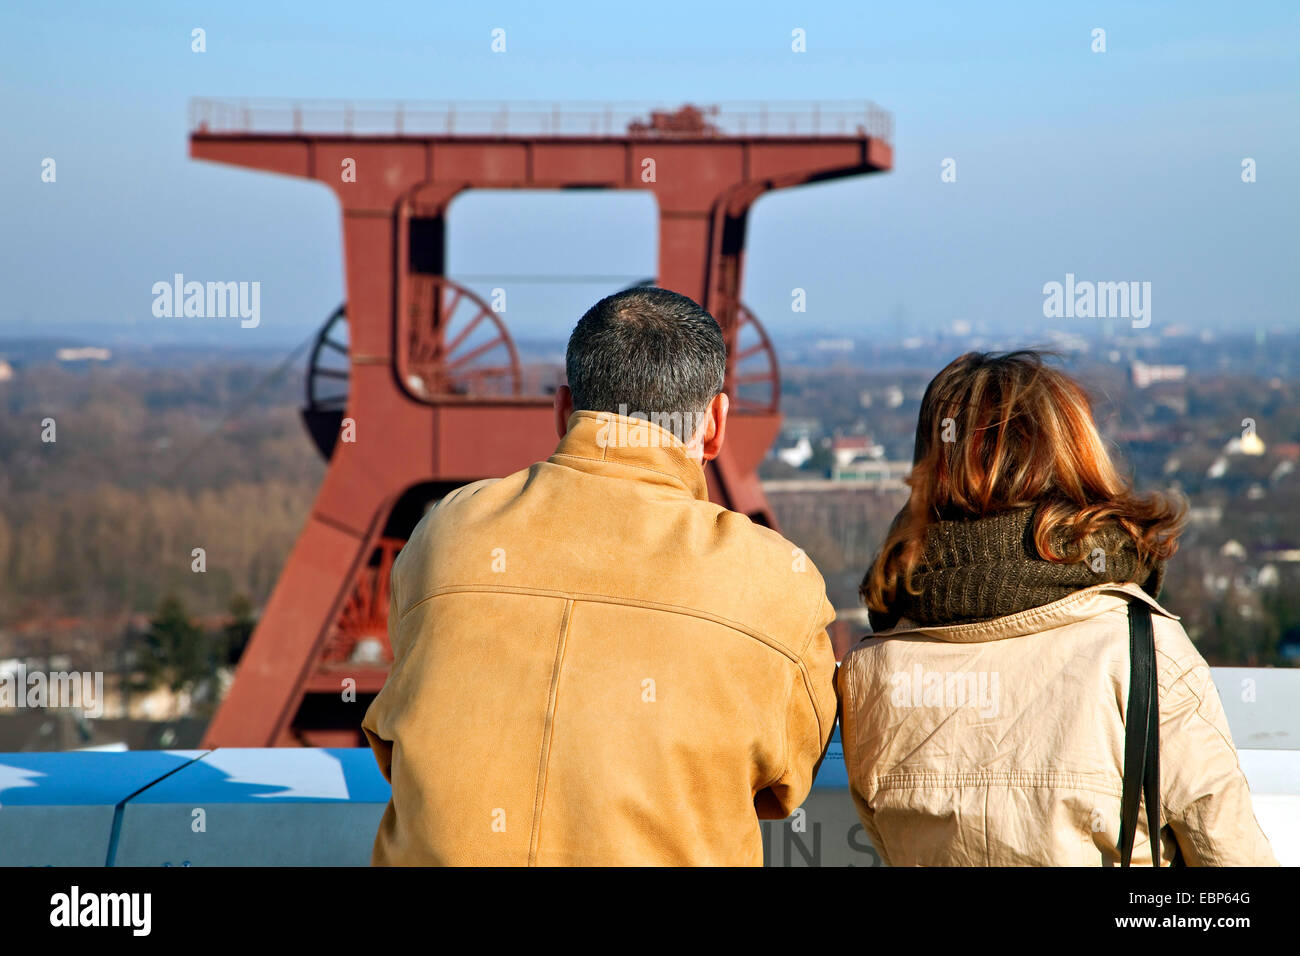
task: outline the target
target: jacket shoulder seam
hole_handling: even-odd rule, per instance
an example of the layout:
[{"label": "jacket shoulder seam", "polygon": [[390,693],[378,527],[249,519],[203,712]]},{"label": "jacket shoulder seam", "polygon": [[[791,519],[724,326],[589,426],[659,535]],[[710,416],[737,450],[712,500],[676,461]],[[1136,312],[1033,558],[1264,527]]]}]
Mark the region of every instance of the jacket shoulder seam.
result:
[{"label": "jacket shoulder seam", "polygon": [[[988,620],[959,624],[926,626],[908,622],[911,626],[904,629],[891,629],[869,635],[866,637],[893,638],[917,634],[942,639],[950,635],[955,636],[976,633],[982,630],[990,630],[995,623],[999,628],[1015,630],[1023,626],[1032,626],[1041,619],[1050,617],[1069,608],[1071,604],[1081,602],[1091,597],[1103,595],[1108,591],[1122,593],[1145,602],[1168,619],[1178,621],[1179,617],[1165,609],[1144,593],[1140,597],[1119,584],[1101,584],[1080,590],[1050,603]],[[1061,627],[1081,622],[1074,620],[1061,621]],[[1019,635],[1004,635],[1001,639]]]},{"label": "jacket shoulder seam", "polygon": [[549,597],[573,602],[600,603],[637,607],[679,614],[709,621],[729,628],[755,640],[782,655],[796,665],[803,681],[805,690],[813,704],[820,734],[822,727],[822,718],[817,710],[812,681],[803,655],[777,639],[731,619],[687,606],[620,598],[614,596],[580,592],[567,592],[548,589],[501,585],[450,585],[435,589],[413,603],[401,615],[401,619],[418,607],[440,596],[456,593],[510,593]]},{"label": "jacket shoulder seam", "polygon": [[[1214,722],[1210,720],[1201,712],[1204,705],[1205,697],[1185,678],[1200,665],[1192,665],[1171,684],[1171,690],[1179,683],[1183,683],[1196,701],[1195,715],[1213,730],[1231,751],[1237,756],[1236,748],[1233,743]],[[1238,767],[1240,766],[1238,756]]]},{"label": "jacket shoulder seam", "polygon": [[688,606],[626,598],[604,594],[507,585],[447,585],[431,590],[400,613],[402,619],[418,607],[440,596],[457,593],[509,593],[547,597],[563,600],[622,605],[680,614],[714,622],[741,633],[773,649],[794,662],[802,663],[802,656],[791,647],[778,639],[743,623],[724,616]]}]

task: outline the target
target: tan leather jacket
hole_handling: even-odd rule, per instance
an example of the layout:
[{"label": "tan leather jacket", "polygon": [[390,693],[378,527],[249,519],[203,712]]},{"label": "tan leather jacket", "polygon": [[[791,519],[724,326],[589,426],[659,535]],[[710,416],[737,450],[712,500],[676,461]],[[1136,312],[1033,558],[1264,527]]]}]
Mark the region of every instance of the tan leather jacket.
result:
[{"label": "tan leather jacket", "polygon": [[[1127,599],[1143,600],[1152,606],[1160,707],[1162,821],[1173,829],[1188,865],[1277,865],[1253,813],[1250,795],[1208,667],[1174,617],[1135,585],[1098,585],[1042,607],[983,623],[911,629],[905,621],[887,634],[866,639],[846,657],[840,670],[844,753],[856,808],[881,857],[890,865],[1116,865],[1129,669]],[[1150,865],[1151,851],[1142,809],[1132,863]],[[1162,857],[1170,859],[1174,847],[1164,840]]]},{"label": "tan leather jacket", "polygon": [[759,817],[785,817],[804,800],[831,736],[836,712],[834,656],[825,629],[834,616],[816,568],[780,535],[708,501],[704,472],[668,431],[642,421],[579,411],[552,458],[503,479],[477,482],[449,494],[423,518],[393,568],[389,632],[396,659],[387,682],[365,716],[363,728],[393,792],[374,846],[373,863],[541,865],[680,864],[762,865]]}]

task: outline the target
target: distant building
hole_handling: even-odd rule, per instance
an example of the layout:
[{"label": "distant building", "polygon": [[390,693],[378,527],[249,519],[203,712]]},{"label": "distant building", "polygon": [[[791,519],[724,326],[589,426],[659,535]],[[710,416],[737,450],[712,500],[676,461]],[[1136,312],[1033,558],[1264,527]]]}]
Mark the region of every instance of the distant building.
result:
[{"label": "distant building", "polygon": [[854,348],[854,341],[850,338],[835,338],[831,339],[820,339],[815,342],[813,348],[818,351],[825,352],[851,352]]},{"label": "distant building", "polygon": [[1194,505],[1188,508],[1188,522],[1195,526],[1214,526],[1220,524],[1223,516],[1223,506],[1214,504],[1208,505]]},{"label": "distant building", "polygon": [[911,471],[912,463],[904,461],[890,461],[882,459],[861,459],[844,466],[834,465],[831,470],[831,479],[836,482],[849,482],[869,485],[881,489],[901,489],[906,487],[903,480]]},{"label": "distant building", "polygon": [[61,348],[56,351],[56,360],[63,362],[96,361],[108,361],[111,357],[111,350],[99,347],[82,347],[78,348]]},{"label": "distant building", "polygon": [[796,440],[802,437],[811,438],[821,430],[821,424],[820,419],[804,417],[791,417],[785,419],[780,432],[782,440]]},{"label": "distant building", "polygon": [[801,468],[813,455],[813,449],[808,436],[800,436],[792,446],[778,448],[775,453],[777,458],[795,468]]},{"label": "distant building", "polygon": [[10,381],[13,377],[13,370],[11,365],[4,359],[0,359],[0,382]]},{"label": "distant building", "polygon": [[1256,432],[1251,431],[1240,437],[1234,437],[1224,447],[1224,453],[1228,455],[1236,455],[1259,456],[1264,454],[1266,450],[1265,444]]},{"label": "distant building", "polygon": [[1091,345],[1084,336],[1057,330],[1048,333],[1048,337],[1051,342],[1054,351],[1061,352],[1088,353],[1091,349]]},{"label": "distant building", "polygon": [[1140,389],[1145,389],[1154,384],[1165,382],[1176,382],[1185,380],[1187,376],[1187,367],[1183,365],[1151,365],[1135,360],[1130,367],[1131,374],[1134,385]]},{"label": "distant building", "polygon": [[1263,556],[1264,560],[1279,562],[1291,563],[1300,562],[1300,548],[1281,548],[1264,552]]},{"label": "distant building", "polygon": [[853,435],[834,438],[831,443],[831,450],[833,461],[836,466],[845,467],[862,458],[875,459],[883,458],[884,450],[881,446],[875,444],[869,436],[863,435]]}]

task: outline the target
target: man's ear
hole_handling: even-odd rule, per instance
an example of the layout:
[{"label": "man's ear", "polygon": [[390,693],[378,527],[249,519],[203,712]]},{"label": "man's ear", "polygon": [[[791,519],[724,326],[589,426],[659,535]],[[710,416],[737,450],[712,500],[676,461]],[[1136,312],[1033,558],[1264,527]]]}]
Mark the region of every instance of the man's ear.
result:
[{"label": "man's ear", "polygon": [[558,437],[563,438],[567,432],[567,423],[574,409],[572,393],[568,385],[560,385],[557,390],[554,397],[555,424]]},{"label": "man's ear", "polygon": [[715,459],[721,451],[724,442],[726,426],[729,409],[729,399],[725,392],[714,397],[705,410],[706,421],[704,438],[701,448],[703,462]]}]

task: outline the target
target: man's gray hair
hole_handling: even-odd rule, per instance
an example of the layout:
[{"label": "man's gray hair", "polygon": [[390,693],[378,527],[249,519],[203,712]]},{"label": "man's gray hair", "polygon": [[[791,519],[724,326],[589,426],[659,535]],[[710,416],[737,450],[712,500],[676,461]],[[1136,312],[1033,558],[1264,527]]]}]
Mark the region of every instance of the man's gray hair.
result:
[{"label": "man's gray hair", "polygon": [[658,287],[635,287],[601,299],[582,316],[569,339],[566,356],[566,371],[575,409],[643,416],[659,424],[663,420],[698,421],[710,401],[723,390],[726,370],[726,349],[721,330],[713,317],[690,298]]}]

